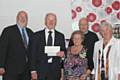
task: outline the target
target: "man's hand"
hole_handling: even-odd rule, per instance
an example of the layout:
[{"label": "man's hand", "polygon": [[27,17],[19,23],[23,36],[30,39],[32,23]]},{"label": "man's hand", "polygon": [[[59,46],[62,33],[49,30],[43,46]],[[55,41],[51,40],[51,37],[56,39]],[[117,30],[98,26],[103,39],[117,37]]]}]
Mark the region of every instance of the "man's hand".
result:
[{"label": "man's hand", "polygon": [[5,69],[4,68],[0,68],[0,75],[6,74],[5,73]]},{"label": "man's hand", "polygon": [[36,70],[35,72],[31,72],[31,76],[32,80],[37,80],[37,76],[38,77]]},{"label": "man's hand", "polygon": [[57,53],[57,56],[62,57],[64,57],[64,51],[61,51]]}]

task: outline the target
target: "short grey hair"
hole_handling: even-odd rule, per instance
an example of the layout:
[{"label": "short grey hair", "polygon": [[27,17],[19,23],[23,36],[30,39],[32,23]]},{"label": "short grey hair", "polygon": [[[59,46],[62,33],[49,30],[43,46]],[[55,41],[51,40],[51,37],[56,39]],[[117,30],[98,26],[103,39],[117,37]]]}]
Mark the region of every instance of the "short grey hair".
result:
[{"label": "short grey hair", "polygon": [[102,22],[100,26],[100,28],[105,27],[105,26],[109,28],[111,30],[113,30],[112,25],[109,23],[105,21],[106,22]]}]

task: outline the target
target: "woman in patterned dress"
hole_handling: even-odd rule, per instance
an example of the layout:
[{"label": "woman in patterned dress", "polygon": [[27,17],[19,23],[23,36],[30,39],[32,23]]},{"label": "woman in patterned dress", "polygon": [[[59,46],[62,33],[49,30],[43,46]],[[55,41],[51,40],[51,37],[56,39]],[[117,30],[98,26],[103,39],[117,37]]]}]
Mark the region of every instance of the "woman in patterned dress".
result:
[{"label": "woman in patterned dress", "polygon": [[68,48],[67,51],[67,58],[65,59],[64,66],[64,80],[85,80],[85,79],[87,75],[86,74],[87,66],[86,51],[85,47],[82,45],[83,39],[84,41],[84,36],[82,32],[78,31],[74,31],[76,32],[73,32],[71,37],[73,41],[74,45]]}]

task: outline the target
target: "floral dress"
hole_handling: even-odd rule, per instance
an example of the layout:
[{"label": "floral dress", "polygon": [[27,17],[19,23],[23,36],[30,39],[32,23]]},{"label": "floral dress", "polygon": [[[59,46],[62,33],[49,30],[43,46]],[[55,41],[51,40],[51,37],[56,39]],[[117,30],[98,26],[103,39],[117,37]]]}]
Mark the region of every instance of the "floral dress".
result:
[{"label": "floral dress", "polygon": [[82,48],[81,52],[80,53],[76,55],[71,53],[71,48],[68,48],[67,53],[67,58],[65,59],[64,66],[64,80],[79,80],[80,76],[85,73],[86,73],[87,65],[86,52],[85,48]]}]

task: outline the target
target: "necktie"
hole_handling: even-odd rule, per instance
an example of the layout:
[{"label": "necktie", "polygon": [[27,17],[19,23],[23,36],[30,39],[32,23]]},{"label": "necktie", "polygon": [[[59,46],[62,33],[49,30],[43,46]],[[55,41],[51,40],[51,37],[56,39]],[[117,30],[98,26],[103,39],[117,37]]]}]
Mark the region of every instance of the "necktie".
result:
[{"label": "necktie", "polygon": [[27,38],[25,34],[25,29],[22,29],[22,34],[23,42],[26,49],[27,47]]},{"label": "necktie", "polygon": [[47,42],[47,46],[52,46],[52,31],[47,32],[49,33]]}]

